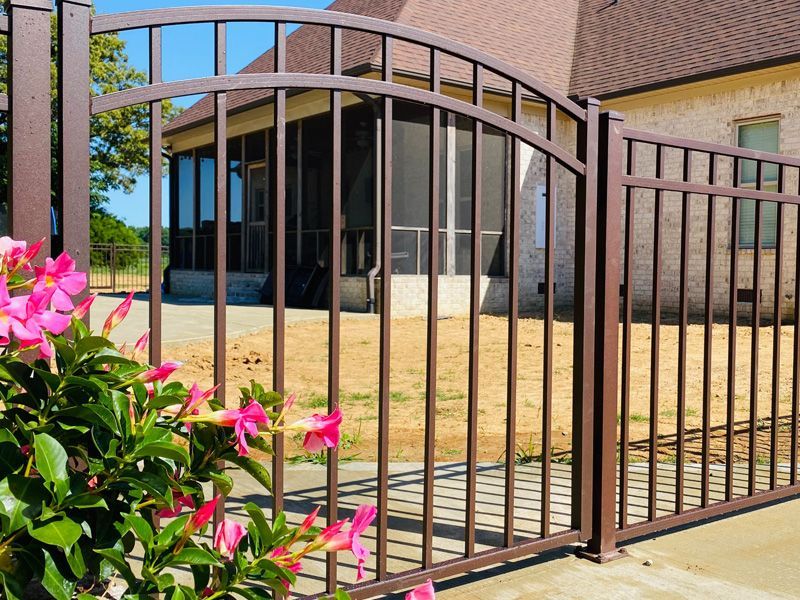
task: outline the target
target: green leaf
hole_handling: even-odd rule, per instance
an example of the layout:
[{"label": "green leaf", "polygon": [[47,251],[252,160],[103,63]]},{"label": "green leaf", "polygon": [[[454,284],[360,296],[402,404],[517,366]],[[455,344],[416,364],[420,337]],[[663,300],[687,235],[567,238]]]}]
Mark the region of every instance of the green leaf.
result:
[{"label": "green leaf", "polygon": [[[271,594],[265,590],[253,587],[237,587],[239,586],[230,588],[230,592],[240,596],[246,600],[266,600],[272,598],[272,594]],[[287,590],[281,586],[282,590],[278,590],[282,597],[287,597],[288,595]]]},{"label": "green leaf", "polygon": [[119,550],[112,548],[105,549],[95,549],[94,552],[106,559],[117,571],[125,580],[129,586],[134,586],[137,580],[123,555]]},{"label": "green leaf", "polygon": [[34,440],[34,447],[36,467],[43,479],[54,487],[56,494],[56,498],[60,501],[64,499],[69,491],[69,483],[67,469],[67,463],[68,457],[66,452],[59,442],[47,434],[36,434]]},{"label": "green leaf", "polygon": [[60,417],[73,417],[102,427],[115,434],[119,434],[119,428],[113,413],[108,409],[101,405],[97,404],[86,404],[88,405],[70,407],[58,413]]},{"label": "green leaf", "polygon": [[80,544],[74,544],[72,547],[66,554],[67,561],[74,575],[79,579],[86,575],[87,569]]},{"label": "green leaf", "polygon": [[183,548],[179,553],[172,558],[170,562],[172,564],[202,565],[217,566],[221,566],[217,558],[207,551],[199,547]]},{"label": "green leaf", "polygon": [[207,474],[208,477],[223,496],[228,496],[233,488],[233,481],[231,477],[224,473],[218,472],[211,472]]},{"label": "green leaf", "polygon": [[76,585],[76,581],[72,581],[60,572],[55,562],[50,554],[47,550],[43,550],[44,560],[44,568],[41,580],[42,586],[57,600],[70,600],[74,592]]},{"label": "green leaf", "polygon": [[120,477],[120,481],[126,482],[138,489],[142,489],[169,505],[172,503],[172,496],[170,482],[168,479],[146,471],[140,472],[133,470],[130,472],[126,472],[125,476]]},{"label": "green leaf", "polygon": [[21,469],[26,464],[26,459],[20,450],[19,446],[13,443],[4,442],[0,442],[0,473],[4,476],[15,472]]},{"label": "green leaf", "polygon": [[254,478],[258,482],[268,490],[271,491],[271,485],[272,487],[270,472],[261,463],[247,456],[226,456],[226,459],[240,467]]},{"label": "green leaf", "polygon": [[98,509],[108,509],[108,506],[104,498],[90,493],[80,494],[82,495],[73,496],[65,500],[63,506],[70,506],[78,508],[87,509],[95,508]]},{"label": "green leaf", "polygon": [[12,532],[21,529],[31,520],[36,518],[42,513],[42,506],[49,496],[41,481],[37,479],[27,478],[20,475],[11,475],[0,482],[0,501],[3,513],[9,517],[8,531]]},{"label": "green leaf", "polygon": [[23,589],[21,584],[10,574],[0,570],[0,578],[2,581],[6,600],[23,600]]},{"label": "green leaf", "polygon": [[125,516],[125,521],[131,528],[142,543],[147,547],[152,543],[153,537],[153,531],[151,525],[143,518],[136,515],[130,514]]},{"label": "green leaf", "polygon": [[175,537],[181,534],[185,527],[186,523],[189,519],[189,515],[185,515],[177,518],[166,525],[157,536],[156,540],[158,545],[169,545]]},{"label": "green leaf", "polygon": [[262,543],[264,547],[271,547],[273,537],[271,528],[268,523],[266,518],[263,513],[262,509],[252,502],[248,502],[244,507],[244,508],[248,514],[258,530]]},{"label": "green leaf", "polygon": [[188,465],[190,461],[189,455],[185,448],[170,442],[158,442],[138,447],[134,454],[134,458],[153,457],[160,457],[179,462],[183,464]]},{"label": "green leaf", "polygon": [[51,521],[44,525],[34,528],[30,522],[28,528],[29,532],[33,538],[43,543],[63,549],[69,549],[80,538],[83,533],[82,527],[77,523],[66,517],[57,520]]},{"label": "green leaf", "polygon": [[98,336],[89,336],[91,337],[86,337],[77,342],[75,346],[75,353],[80,359],[84,358],[86,354],[105,348],[112,349],[116,348],[112,342],[105,338]]}]

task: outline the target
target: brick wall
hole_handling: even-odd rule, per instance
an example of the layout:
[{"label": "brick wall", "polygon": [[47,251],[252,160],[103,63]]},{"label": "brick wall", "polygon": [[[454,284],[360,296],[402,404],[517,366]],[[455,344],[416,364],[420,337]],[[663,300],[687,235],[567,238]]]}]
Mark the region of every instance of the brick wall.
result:
[{"label": "brick wall", "polygon": [[[727,89],[711,86],[654,104],[626,107],[622,104],[626,125],[641,129],[725,144],[735,144],[737,121],[772,115],[780,115],[780,153],[794,156],[800,155],[800,78],[794,77]],[[652,296],[653,212],[653,191],[637,191],[635,202],[634,303],[639,310],[649,310]],[[678,311],[681,219],[681,194],[664,193],[662,303],[666,313]],[[690,202],[689,313],[702,316],[704,299],[708,206],[707,197],[692,196]],[[717,316],[727,316],[730,290],[731,236],[731,199],[719,197],[715,221],[716,233],[713,243],[715,255],[714,309]],[[794,306],[795,251],[797,238],[797,208],[787,207],[785,213],[782,314],[790,316]],[[774,308],[775,249],[763,249],[760,284],[762,291],[762,315],[769,319]],[[743,289],[753,289],[753,250],[740,249],[737,287]],[[655,154],[653,148],[641,148],[637,153],[638,175],[654,176]],[[665,177],[680,179],[682,172],[682,154],[678,150],[666,153]],[[708,159],[695,153],[691,179],[696,182],[706,182],[708,175]],[[732,186],[733,166],[731,159],[720,159],[718,183]],[[787,170],[786,190],[797,190],[797,170]],[[749,315],[752,306],[748,303],[740,303],[737,308],[742,316]]]}]

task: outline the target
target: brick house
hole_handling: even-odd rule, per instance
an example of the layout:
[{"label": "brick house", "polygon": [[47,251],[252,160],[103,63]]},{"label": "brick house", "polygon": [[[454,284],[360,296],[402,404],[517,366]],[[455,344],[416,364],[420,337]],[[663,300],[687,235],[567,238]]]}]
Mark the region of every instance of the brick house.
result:
[{"label": "brick house", "polygon": [[[523,0],[498,6],[470,0],[336,0],[329,9],[368,15],[419,27],[477,47],[533,75],[567,96],[600,98],[603,110],[621,111],[630,127],[792,155],[800,152],[800,3],[784,0],[716,0],[709,2],[634,0]],[[270,91],[237,91],[229,94],[229,215],[228,286],[230,298],[256,302],[269,269],[269,148],[273,116]],[[287,113],[287,269],[313,293],[300,300],[306,305],[322,306],[329,217],[326,213],[330,182],[330,123],[327,92],[311,91],[290,95]],[[210,294],[213,264],[213,101],[207,96],[164,128],[164,143],[171,149],[171,292],[193,296]],[[343,95],[342,307],[360,312],[371,307],[381,280],[375,277],[375,228],[378,206],[380,110],[369,98]],[[429,111],[417,104],[396,102],[394,123],[393,260],[394,315],[424,315],[426,292]],[[439,127],[442,143],[440,313],[457,314],[468,310],[471,183],[471,122],[455,115],[444,115]],[[483,311],[506,311],[508,140],[487,126],[484,133],[482,258]],[[542,304],[541,285],[544,280],[544,158],[523,145],[520,308],[533,311]],[[556,186],[556,303],[566,307],[572,302],[575,186],[573,176],[559,171]],[[634,302],[639,309],[649,308],[652,290],[653,192],[637,192],[635,219]],[[665,194],[662,301],[666,311],[677,310],[681,211],[679,195]],[[304,25],[287,39],[288,71],[327,72],[330,40],[322,29]],[[702,313],[707,213],[703,199],[692,199],[689,311]],[[344,74],[375,78],[381,63],[379,39],[366,33],[343,32]],[[717,215],[715,304],[719,314],[726,312],[730,253],[730,199],[721,199]],[[767,203],[764,208],[762,307],[771,310],[775,263],[776,207]],[[739,236],[739,288],[751,289],[754,204],[743,200]],[[396,79],[414,85],[426,85],[427,55],[398,43],[395,52]],[[469,67],[454,60],[443,62],[443,93],[468,100],[470,95]],[[786,218],[785,312],[793,307],[796,220]],[[506,81],[488,78],[484,106],[508,116],[510,101]],[[527,98],[523,108],[524,123],[538,131],[545,130],[545,107],[534,98]],[[557,136],[567,148],[577,135],[570,120],[557,119]],[[270,72],[273,60],[271,50],[246,67],[243,72]],[[755,185],[755,168],[745,162],[739,179],[742,186]],[[680,174],[681,156],[665,156],[665,173]],[[764,171],[766,189],[777,187],[777,170]],[[707,176],[708,166],[697,163],[691,177],[699,181]],[[721,162],[719,180],[732,180],[732,165]],[[645,151],[638,162],[654,164]],[[786,189],[795,189],[798,182],[789,180]]]}]

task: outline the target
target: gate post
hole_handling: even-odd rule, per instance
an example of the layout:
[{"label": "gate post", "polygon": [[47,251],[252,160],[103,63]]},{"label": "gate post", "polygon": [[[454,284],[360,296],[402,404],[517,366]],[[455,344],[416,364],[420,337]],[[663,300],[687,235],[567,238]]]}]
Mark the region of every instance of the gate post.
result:
[{"label": "gate post", "polygon": [[591,537],[586,548],[579,551],[579,556],[603,563],[625,556],[625,551],[616,548],[617,410],[621,244],[621,212],[623,157],[623,116],[615,112],[605,112],[600,117],[599,137],[596,278],[596,318],[595,341],[592,496],[592,522]]},{"label": "gate post", "polygon": [[598,130],[599,101],[590,97],[581,103],[586,112],[586,121],[579,122],[577,158],[585,165],[585,174],[579,178],[576,193],[575,244],[573,380],[573,399],[572,440],[573,452],[571,513],[571,528],[580,531],[580,539],[585,542],[591,533],[592,510],[592,452],[593,418],[595,291],[595,260],[597,220]]},{"label": "gate post", "polygon": [[89,230],[90,130],[90,58],[89,54],[90,34],[91,0],[59,0],[58,21],[58,44],[59,142],[58,151],[60,204],[61,208],[63,251],[68,252],[76,260],[77,270],[89,273],[90,267]]},{"label": "gate post", "polygon": [[13,237],[33,243],[43,239],[42,253],[46,256],[50,255],[51,215],[51,72],[50,64],[51,50],[50,22],[52,9],[52,0],[9,0],[8,5],[10,37],[8,45],[9,61],[9,192],[8,203],[10,232]]}]

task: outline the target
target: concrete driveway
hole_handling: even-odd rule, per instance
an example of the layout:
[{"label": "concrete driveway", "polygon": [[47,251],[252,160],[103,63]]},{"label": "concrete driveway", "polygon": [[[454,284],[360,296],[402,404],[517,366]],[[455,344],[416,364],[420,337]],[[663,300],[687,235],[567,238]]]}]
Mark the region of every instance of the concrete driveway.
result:
[{"label": "concrete driveway", "polygon": [[[162,305],[162,338],[164,344],[176,344],[213,338],[213,319],[214,307],[209,301],[166,296]],[[272,327],[273,312],[270,306],[247,304],[227,305],[226,316],[228,338],[233,338]],[[129,315],[112,333],[111,339],[118,344],[126,341],[132,345],[148,327],[149,311],[148,295],[144,294],[136,294]],[[124,299],[124,295],[109,295],[99,295],[93,305],[91,315],[91,325],[96,331],[100,330],[108,314]],[[286,324],[308,321],[326,321],[328,316],[327,310],[298,309],[290,308],[286,310]],[[373,314],[343,313],[342,318],[376,318]]]}]

